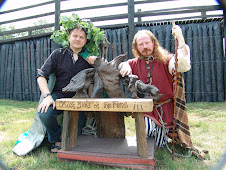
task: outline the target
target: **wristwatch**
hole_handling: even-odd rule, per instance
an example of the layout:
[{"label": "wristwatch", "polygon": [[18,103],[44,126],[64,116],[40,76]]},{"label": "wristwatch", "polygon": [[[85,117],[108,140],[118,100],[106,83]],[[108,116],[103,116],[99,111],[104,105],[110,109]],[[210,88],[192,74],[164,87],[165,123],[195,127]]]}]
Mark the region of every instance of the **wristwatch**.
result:
[{"label": "wristwatch", "polygon": [[50,95],[51,95],[51,93],[47,93],[42,96],[45,98]]}]

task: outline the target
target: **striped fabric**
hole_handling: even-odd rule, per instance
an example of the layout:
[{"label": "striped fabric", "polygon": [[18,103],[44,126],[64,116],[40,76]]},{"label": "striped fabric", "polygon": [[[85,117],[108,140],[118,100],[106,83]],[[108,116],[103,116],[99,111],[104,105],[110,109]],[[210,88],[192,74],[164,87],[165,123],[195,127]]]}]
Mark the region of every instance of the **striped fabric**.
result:
[{"label": "striped fabric", "polygon": [[96,164],[108,166],[112,166],[126,168],[131,169],[150,170],[154,170],[155,168],[155,163],[153,157],[149,156],[148,158],[142,158],[139,156],[115,154],[110,154],[96,153],[86,152],[72,151],[74,152],[68,151],[61,151],[61,150],[57,153],[57,157],[59,161],[65,161],[63,160],[74,161],[83,161],[87,162],[91,164]]},{"label": "striped fabric", "polygon": [[184,147],[189,148],[193,147],[192,142],[190,136],[190,132],[188,123],[188,119],[186,105],[185,93],[184,82],[183,78],[181,74],[178,74],[177,81],[177,88],[176,93],[177,91],[176,97],[177,95],[176,104],[176,127],[178,135],[179,138],[181,142]]},{"label": "striped fabric", "polygon": [[[202,150],[204,151],[201,151],[193,146],[192,141],[190,136],[190,132],[188,122],[188,118],[186,106],[185,92],[185,88],[184,81],[182,75],[183,74],[178,73],[177,81],[176,100],[176,117],[175,115],[176,121],[176,131],[177,135],[176,141],[178,141],[182,146],[191,150],[194,155],[201,159],[203,159],[208,151]],[[170,129],[169,136],[172,136],[172,129]]]},{"label": "striped fabric", "polygon": [[148,137],[153,137],[155,141],[156,146],[161,147],[165,146],[168,140],[168,135],[169,129],[165,129],[165,131],[163,128],[156,125],[153,120],[148,117],[145,117],[145,127],[146,133]]}]

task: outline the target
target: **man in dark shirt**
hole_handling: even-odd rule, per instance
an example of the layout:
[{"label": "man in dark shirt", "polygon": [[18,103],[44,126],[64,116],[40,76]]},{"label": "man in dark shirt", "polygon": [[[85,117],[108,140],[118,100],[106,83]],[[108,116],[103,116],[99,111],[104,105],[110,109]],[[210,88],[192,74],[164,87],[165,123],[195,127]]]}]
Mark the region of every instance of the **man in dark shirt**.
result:
[{"label": "man in dark shirt", "polygon": [[[61,133],[61,128],[57,121],[57,115],[62,114],[62,111],[55,110],[55,101],[57,98],[72,97],[74,96],[74,93],[62,93],[62,89],[69,83],[72,77],[82,70],[93,67],[89,64],[93,64],[97,56],[91,56],[86,59],[82,57],[81,53],[84,45],[86,44],[87,40],[85,31],[79,26],[72,30],[69,34],[68,39],[70,43],[70,47],[63,49],[56,49],[48,58],[42,67],[38,70],[37,81],[42,94],[43,94],[44,98],[42,102],[38,107],[39,117],[43,124],[46,128],[48,136],[48,142],[52,143],[51,152],[56,153],[60,149]],[[49,75],[54,72],[56,76],[56,82],[54,87],[52,93],[50,91],[48,87],[48,82]],[[80,113],[79,117],[79,123],[84,122],[81,124],[85,123],[84,113]],[[81,127],[80,130],[81,133]]]}]

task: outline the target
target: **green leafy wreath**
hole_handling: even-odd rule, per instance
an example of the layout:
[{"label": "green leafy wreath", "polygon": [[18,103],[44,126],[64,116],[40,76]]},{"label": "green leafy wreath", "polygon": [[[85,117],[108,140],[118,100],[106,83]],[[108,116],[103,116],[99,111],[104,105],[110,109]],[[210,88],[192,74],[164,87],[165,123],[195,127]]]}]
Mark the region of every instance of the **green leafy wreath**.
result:
[{"label": "green leafy wreath", "polygon": [[61,30],[54,31],[50,38],[51,39],[58,44],[65,48],[69,46],[68,36],[70,31],[71,30],[75,28],[75,27],[79,25],[83,26],[87,36],[87,42],[83,49],[88,57],[92,55],[97,56],[99,55],[98,48],[99,44],[101,43],[104,38],[103,33],[104,35],[104,31],[100,31],[100,28],[96,28],[91,21],[86,19],[82,19],[76,14],[72,14],[72,16],[71,17],[63,16],[60,17],[60,24],[62,24],[63,29]]}]

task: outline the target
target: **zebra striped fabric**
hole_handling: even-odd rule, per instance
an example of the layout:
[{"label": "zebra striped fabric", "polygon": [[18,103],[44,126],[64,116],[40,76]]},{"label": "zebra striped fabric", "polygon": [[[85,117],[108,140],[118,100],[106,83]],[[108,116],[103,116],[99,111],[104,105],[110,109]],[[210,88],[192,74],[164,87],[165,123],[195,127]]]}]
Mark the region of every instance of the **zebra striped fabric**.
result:
[{"label": "zebra striped fabric", "polygon": [[156,125],[153,120],[148,117],[145,117],[145,128],[147,136],[148,137],[153,137],[155,140],[156,146],[161,147],[165,146],[168,140],[168,135],[169,129],[163,129],[163,128]]}]

